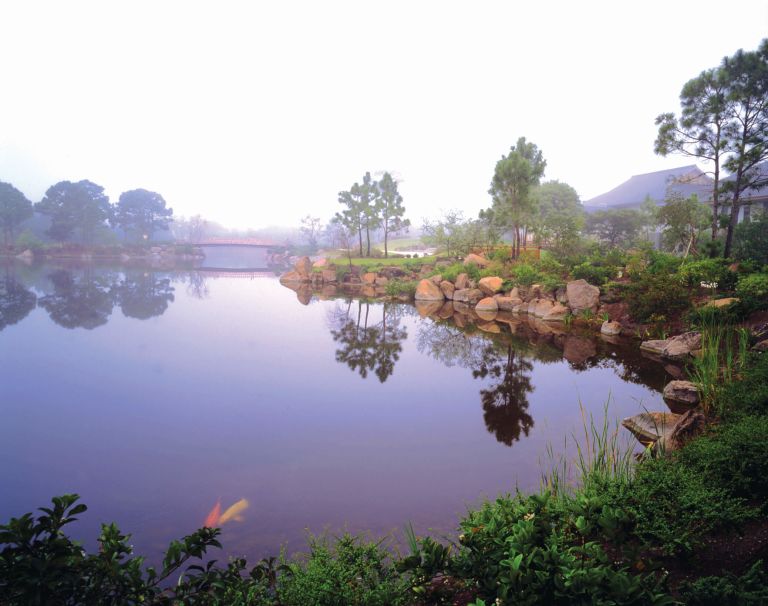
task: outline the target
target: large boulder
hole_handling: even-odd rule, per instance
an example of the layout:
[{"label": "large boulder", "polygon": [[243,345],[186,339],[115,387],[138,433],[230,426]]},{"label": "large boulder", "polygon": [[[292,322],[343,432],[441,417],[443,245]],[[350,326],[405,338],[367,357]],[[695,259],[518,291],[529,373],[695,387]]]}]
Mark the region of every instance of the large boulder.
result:
[{"label": "large boulder", "polygon": [[533,315],[538,318],[543,318],[550,314],[553,310],[555,305],[553,301],[543,298],[538,300],[534,309]]},{"label": "large boulder", "polygon": [[601,326],[601,334],[610,336],[619,335],[621,332],[621,325],[619,322],[606,320]]},{"label": "large boulder", "polygon": [[716,299],[708,301],[704,306],[707,307],[723,308],[739,302],[741,299],[734,297],[728,297],[726,298]]},{"label": "large boulder", "polygon": [[372,285],[375,284],[376,278],[377,278],[377,274],[372,272],[367,272],[362,275],[362,280],[364,284]]},{"label": "large boulder", "polygon": [[487,297],[482,299],[477,303],[476,307],[476,311],[481,312],[481,311],[490,312],[497,312],[499,308],[496,300],[492,297]]},{"label": "large boulder", "polygon": [[428,279],[421,279],[418,284],[415,293],[415,299],[418,301],[444,301],[444,296],[440,288]]},{"label": "large boulder", "polygon": [[295,271],[290,271],[283,274],[280,278],[280,282],[284,284],[300,283],[305,282],[309,282],[309,275],[302,275]]},{"label": "large boulder", "polygon": [[578,313],[588,309],[594,312],[597,310],[599,303],[600,289],[590,284],[583,279],[567,282],[566,289],[566,293],[569,307],[574,313]]},{"label": "large boulder", "polygon": [[570,314],[570,309],[567,307],[559,303],[555,303],[544,316],[542,316],[543,321],[548,322],[565,322],[566,317]]},{"label": "large boulder", "polygon": [[337,282],[337,274],[335,270],[323,269],[321,274],[324,282],[329,283],[333,283]]},{"label": "large boulder", "polygon": [[449,300],[453,300],[454,293],[456,289],[453,283],[446,280],[444,280],[439,284],[440,288],[445,298]]},{"label": "large boulder", "polygon": [[514,308],[522,303],[522,300],[518,297],[513,297],[509,295],[505,296],[505,295],[498,294],[493,297],[496,299],[499,310],[512,311]]},{"label": "large boulder", "polygon": [[294,269],[300,276],[305,277],[309,277],[309,275],[312,271],[313,267],[311,260],[306,256],[299,259],[294,265]]},{"label": "large boulder", "polygon": [[503,281],[500,277],[494,276],[481,278],[478,283],[478,287],[482,292],[488,296],[492,296],[498,293],[502,290]]},{"label": "large boulder", "polygon": [[630,431],[643,445],[648,446],[656,443],[661,439],[667,441],[680,417],[679,414],[668,412],[646,412],[623,419],[621,424]]},{"label": "large boulder", "polygon": [[458,289],[454,291],[453,300],[457,302],[465,303],[473,305],[480,301],[484,296],[483,292],[478,289],[466,288],[468,289]]},{"label": "large boulder", "polygon": [[688,357],[692,352],[701,348],[701,334],[697,332],[692,331],[667,339],[665,345],[662,350],[662,356],[672,360],[682,360]]},{"label": "large boulder", "polygon": [[480,268],[484,268],[490,265],[490,261],[484,257],[473,253],[466,256],[463,262],[464,265],[473,264]]},{"label": "large boulder", "polygon": [[665,340],[649,340],[647,341],[643,341],[640,346],[641,351],[644,351],[656,355],[662,355],[665,345],[666,347],[667,341]]},{"label": "large boulder", "polygon": [[689,381],[681,380],[672,380],[664,387],[663,394],[663,398],[674,403],[679,403],[694,407],[700,403],[699,394],[695,384]]},{"label": "large boulder", "polygon": [[430,277],[433,283],[439,286],[443,279],[441,274],[437,274],[435,275]]},{"label": "large boulder", "polygon": [[468,274],[464,273],[460,273],[456,278],[455,282],[455,286],[456,290],[460,290],[469,288],[469,278]]}]

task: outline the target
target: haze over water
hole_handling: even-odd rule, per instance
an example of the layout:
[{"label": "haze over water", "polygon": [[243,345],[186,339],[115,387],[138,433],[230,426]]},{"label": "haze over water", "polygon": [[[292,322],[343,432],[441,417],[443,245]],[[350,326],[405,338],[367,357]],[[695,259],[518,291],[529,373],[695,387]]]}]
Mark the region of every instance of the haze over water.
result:
[{"label": "haze over water", "polygon": [[105,267],[63,268],[43,265],[0,269],[2,320],[0,324],[0,394],[5,422],[0,428],[0,520],[46,505],[52,495],[76,491],[91,508],[74,529],[75,536],[93,545],[100,522],[116,521],[139,551],[155,558],[170,540],[197,529],[219,498],[224,508],[243,498],[249,503],[240,520],[224,525],[223,542],[227,553],[260,558],[287,544],[290,553],[304,548],[304,531],[368,530],[379,536],[412,522],[417,529],[450,532],[465,508],[502,492],[537,488],[549,443],[559,453],[565,438],[582,430],[579,402],[599,419],[611,393],[610,416],[617,419],[661,406],[662,367],[640,360],[634,350],[591,338],[573,337],[562,350],[563,339],[512,337],[507,327],[499,336],[463,332],[450,323],[420,318],[412,306],[317,298],[305,306],[273,277],[213,277],[205,274]]}]

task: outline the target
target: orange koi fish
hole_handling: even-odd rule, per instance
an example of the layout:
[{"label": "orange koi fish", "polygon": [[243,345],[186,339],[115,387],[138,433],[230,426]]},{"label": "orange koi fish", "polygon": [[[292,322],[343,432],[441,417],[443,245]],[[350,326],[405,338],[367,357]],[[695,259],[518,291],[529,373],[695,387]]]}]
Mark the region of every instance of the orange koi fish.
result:
[{"label": "orange koi fish", "polygon": [[209,513],[206,518],[204,523],[204,527],[213,528],[219,526],[219,520],[221,516],[221,503],[219,499],[213,508]]},{"label": "orange koi fish", "polygon": [[239,522],[243,521],[242,512],[249,507],[249,503],[247,499],[243,498],[232,505],[222,514],[218,520],[218,525],[220,526],[231,520],[234,520]]}]

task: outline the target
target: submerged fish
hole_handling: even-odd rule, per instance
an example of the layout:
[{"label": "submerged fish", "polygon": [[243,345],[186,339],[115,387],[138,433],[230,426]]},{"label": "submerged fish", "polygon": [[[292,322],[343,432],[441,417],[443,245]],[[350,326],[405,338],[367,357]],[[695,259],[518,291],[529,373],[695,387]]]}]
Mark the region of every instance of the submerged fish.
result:
[{"label": "submerged fish", "polygon": [[243,498],[232,505],[222,514],[218,520],[218,525],[222,525],[231,520],[234,520],[239,522],[244,520],[240,514],[250,505],[247,499]]},{"label": "submerged fish", "polygon": [[221,516],[221,503],[219,499],[213,508],[209,513],[206,518],[203,525],[205,527],[214,528],[219,524],[219,520]]}]

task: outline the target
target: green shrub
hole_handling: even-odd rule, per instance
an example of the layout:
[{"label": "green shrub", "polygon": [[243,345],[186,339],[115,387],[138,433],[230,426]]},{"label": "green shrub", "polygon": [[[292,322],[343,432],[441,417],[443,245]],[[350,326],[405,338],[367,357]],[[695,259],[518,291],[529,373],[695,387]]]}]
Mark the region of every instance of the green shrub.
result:
[{"label": "green shrub", "polygon": [[537,282],[541,279],[540,273],[531,265],[527,263],[516,263],[511,269],[511,273],[516,285],[529,286]]},{"label": "green shrub", "polygon": [[494,261],[500,263],[505,263],[510,261],[512,253],[510,246],[499,246],[492,253],[490,258]]},{"label": "green shrub", "polygon": [[277,591],[282,606],[394,606],[407,603],[408,582],[397,574],[393,565],[387,561],[389,555],[377,544],[364,542],[350,535],[344,535],[332,544],[325,539],[310,538],[310,551],[306,562],[289,564],[287,573],[279,577]]},{"label": "green shrub", "polygon": [[752,260],[763,265],[768,265],[768,213],[764,212],[753,218],[750,222],[744,222],[738,225],[734,233],[734,257],[738,260]]},{"label": "green shrub", "polygon": [[679,463],[676,458],[662,458],[655,460],[646,460],[637,467],[635,477],[629,484],[616,484],[608,487],[612,502],[632,509],[636,517],[635,535],[650,547],[660,549],[668,555],[689,555],[698,547],[709,532],[722,529],[736,528],[755,515],[754,509],[747,506],[743,499],[733,496],[725,487],[715,484],[696,467],[690,467]]},{"label": "green shrub", "polygon": [[454,283],[459,274],[465,273],[465,269],[462,263],[458,262],[450,265],[446,267],[440,269],[440,273],[443,277],[443,279]]},{"label": "green shrub", "polygon": [[593,285],[600,286],[616,276],[618,270],[614,267],[606,266],[598,266],[594,265],[590,262],[586,262],[574,267],[571,272],[571,276],[575,279],[583,279]]},{"label": "green shrub", "polygon": [[385,287],[385,291],[388,296],[399,296],[403,295],[414,296],[417,285],[416,281],[393,279],[388,281]]},{"label": "green shrub", "polygon": [[648,262],[645,271],[654,274],[665,274],[667,275],[676,274],[683,261],[681,258],[675,255],[654,250],[647,252]]},{"label": "green shrub", "polygon": [[703,283],[710,284],[714,284],[718,290],[723,291],[732,290],[735,285],[737,277],[736,273],[729,270],[729,263],[726,259],[720,258],[708,258],[694,261],[689,261],[680,265],[679,269],[679,273],[681,280],[686,286],[698,288]]},{"label": "green shrub", "polygon": [[489,266],[481,270],[479,273],[480,278],[485,277],[498,276],[502,275],[505,271],[504,267],[499,261],[494,261],[489,264]]},{"label": "green shrub", "polygon": [[606,538],[613,538],[615,529],[623,527],[627,521],[623,511],[606,507],[600,499],[580,499],[554,498],[548,493],[537,495],[500,498],[467,515],[461,522],[461,550],[454,563],[457,574],[476,581],[482,598],[504,604],[545,604],[550,605],[583,604],[672,604],[671,600],[655,577],[632,574],[624,563],[617,561],[618,554],[607,555],[601,544]]},{"label": "green shrub", "polygon": [[762,354],[757,354],[752,357],[745,377],[741,380],[722,386],[719,395],[719,413],[728,420],[745,415],[768,415],[768,355]]},{"label": "green shrub", "polygon": [[662,316],[669,317],[672,313],[687,310],[690,306],[690,298],[688,290],[681,285],[677,276],[673,274],[646,271],[635,276],[632,282],[625,287],[626,299],[632,317],[638,321],[644,322],[649,320],[652,316]]},{"label": "green shrub", "polygon": [[768,303],[768,273],[757,273],[739,277],[736,287],[736,296],[746,301],[752,301],[758,304],[761,303],[765,304]]},{"label": "green shrub", "polygon": [[747,416],[737,421],[717,427],[713,435],[700,438],[691,442],[677,455],[680,463],[706,477],[712,484],[726,489],[730,495],[763,501],[768,500],[768,441],[764,440],[768,432],[768,416]]},{"label": "green shrub", "polygon": [[768,603],[768,571],[762,560],[758,560],[744,575],[710,576],[684,583],[680,588],[680,594],[687,606],[763,606]]},{"label": "green shrub", "polygon": [[470,279],[477,281],[481,278],[481,271],[479,267],[473,263],[468,263],[470,264],[463,265],[463,273],[467,273]]}]

